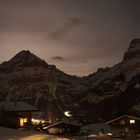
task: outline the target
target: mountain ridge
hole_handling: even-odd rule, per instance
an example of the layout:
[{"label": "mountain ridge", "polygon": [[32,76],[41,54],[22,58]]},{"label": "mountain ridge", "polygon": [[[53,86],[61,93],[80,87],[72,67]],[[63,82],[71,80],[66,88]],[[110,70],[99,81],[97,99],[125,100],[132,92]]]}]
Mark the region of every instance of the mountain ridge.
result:
[{"label": "mountain ridge", "polygon": [[[0,100],[18,100],[25,101],[29,103],[34,105],[42,110],[42,113],[39,114],[39,117],[53,120],[65,118],[64,113],[66,110],[70,110],[72,114],[75,118],[91,119],[104,118],[108,118],[108,112],[114,115],[118,113],[123,112],[130,110],[133,111],[133,107],[140,103],[140,95],[138,94],[140,90],[139,88],[133,88],[140,83],[140,39],[135,39],[131,41],[131,42],[129,47],[125,53],[122,62],[117,64],[112,67],[100,68],[93,74],[87,76],[81,77],[69,75],[56,68],[56,66],[47,64],[44,60],[40,59],[29,51],[21,51],[11,59],[9,61],[5,62],[0,65]],[[128,97],[133,100],[129,103],[125,101]]]}]

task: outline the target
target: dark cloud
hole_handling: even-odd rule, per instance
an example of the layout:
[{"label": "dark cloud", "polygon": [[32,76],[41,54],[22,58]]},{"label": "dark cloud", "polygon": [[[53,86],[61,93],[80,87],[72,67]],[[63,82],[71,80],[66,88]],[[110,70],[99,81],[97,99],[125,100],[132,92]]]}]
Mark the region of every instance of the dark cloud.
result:
[{"label": "dark cloud", "polygon": [[51,58],[54,60],[57,61],[65,61],[65,59],[64,58],[59,56],[56,56]]},{"label": "dark cloud", "polygon": [[80,61],[84,64],[89,62],[88,61],[88,60],[85,59],[85,60]]},{"label": "dark cloud", "polygon": [[65,21],[63,25],[62,23],[62,27],[59,28],[61,29],[57,29],[57,30],[52,32],[52,33],[49,34],[49,36],[51,39],[55,39],[56,40],[61,39],[68,35],[70,33],[74,31],[74,29],[82,24],[82,20],[77,18],[69,18],[66,22]]}]

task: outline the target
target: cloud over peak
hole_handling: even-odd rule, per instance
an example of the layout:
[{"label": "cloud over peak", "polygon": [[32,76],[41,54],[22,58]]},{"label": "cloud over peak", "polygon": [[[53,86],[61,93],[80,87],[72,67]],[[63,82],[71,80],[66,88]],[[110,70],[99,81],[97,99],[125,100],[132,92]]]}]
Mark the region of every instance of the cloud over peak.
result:
[{"label": "cloud over peak", "polygon": [[63,57],[59,56],[55,56],[51,58],[53,59],[51,60],[60,61],[65,61]]}]

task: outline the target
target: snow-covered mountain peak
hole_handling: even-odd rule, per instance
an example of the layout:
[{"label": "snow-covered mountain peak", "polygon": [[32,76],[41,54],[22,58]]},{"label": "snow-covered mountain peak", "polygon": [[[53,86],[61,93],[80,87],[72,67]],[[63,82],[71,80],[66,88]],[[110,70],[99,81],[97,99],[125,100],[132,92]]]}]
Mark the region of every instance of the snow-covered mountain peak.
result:
[{"label": "snow-covered mountain peak", "polygon": [[131,52],[140,51],[140,39],[135,39],[131,41],[130,46],[128,49],[128,52]]},{"label": "snow-covered mountain peak", "polygon": [[131,80],[131,78],[138,74],[139,74],[140,70],[140,39],[135,39],[131,41],[128,50],[127,48],[127,52],[124,54],[124,58],[122,62],[122,68],[127,81]]},{"label": "snow-covered mountain peak", "polygon": [[3,63],[2,65],[8,67],[12,67],[27,66],[47,66],[47,63],[46,62],[35,55],[28,50],[26,50],[28,51],[24,50],[20,52],[13,57],[13,58],[8,61]]},{"label": "snow-covered mountain peak", "polygon": [[128,48],[126,53],[125,53],[123,61],[129,61],[129,60],[134,58],[140,56],[140,39],[135,39],[131,41],[129,48]]}]

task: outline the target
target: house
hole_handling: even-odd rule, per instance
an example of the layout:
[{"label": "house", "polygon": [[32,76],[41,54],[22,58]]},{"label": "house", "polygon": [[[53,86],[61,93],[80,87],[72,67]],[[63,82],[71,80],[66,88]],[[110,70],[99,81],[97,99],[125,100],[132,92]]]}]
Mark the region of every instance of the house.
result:
[{"label": "house", "polygon": [[111,126],[112,132],[114,135],[118,135],[118,133],[121,135],[135,134],[140,132],[140,118],[138,117],[128,115],[125,115],[121,116],[112,120],[108,121],[106,124]]},{"label": "house", "polygon": [[80,130],[80,125],[75,123],[65,121],[61,121],[61,122],[56,123],[43,128],[43,130],[48,132],[50,134],[75,134],[79,132]]},{"label": "house", "polygon": [[40,111],[38,109],[31,105],[22,101],[14,102],[4,101],[0,101],[0,126],[4,126],[8,127],[15,128],[23,127],[25,124],[30,125],[31,125],[31,123],[32,113],[36,111]]}]

